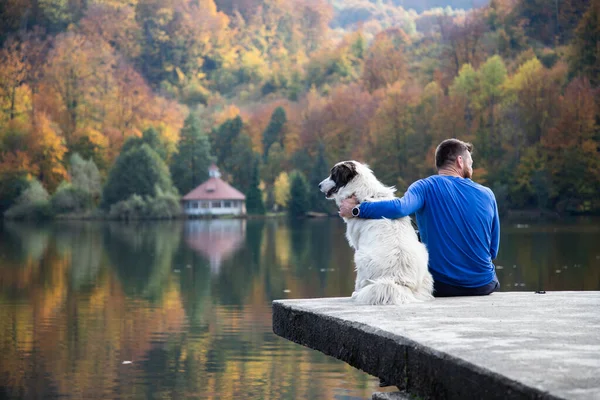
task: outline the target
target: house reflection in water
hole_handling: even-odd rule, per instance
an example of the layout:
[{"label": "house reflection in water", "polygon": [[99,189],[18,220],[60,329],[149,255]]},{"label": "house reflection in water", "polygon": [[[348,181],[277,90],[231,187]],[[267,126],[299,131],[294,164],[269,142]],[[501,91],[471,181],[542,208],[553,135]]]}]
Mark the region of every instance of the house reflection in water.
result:
[{"label": "house reflection in water", "polygon": [[211,272],[217,274],[223,261],[235,253],[244,243],[246,232],[246,219],[229,219],[225,220],[213,219],[211,220],[190,220],[186,222],[184,233],[185,240],[189,247],[201,255],[206,257],[210,262]]}]

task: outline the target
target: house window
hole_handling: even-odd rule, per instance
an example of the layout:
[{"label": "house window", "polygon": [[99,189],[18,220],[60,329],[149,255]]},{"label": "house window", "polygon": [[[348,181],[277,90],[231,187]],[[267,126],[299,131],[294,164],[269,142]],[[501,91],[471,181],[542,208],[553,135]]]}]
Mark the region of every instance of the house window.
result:
[{"label": "house window", "polygon": [[198,202],[192,202],[192,208],[197,209],[198,207]]},{"label": "house window", "polygon": [[201,208],[206,209],[210,208],[210,203],[205,201],[203,202],[201,202]]},{"label": "house window", "polygon": [[212,204],[212,208],[221,208],[221,201],[213,201]]},{"label": "house window", "polygon": [[232,202],[230,201],[225,201],[223,207],[226,208],[231,208],[232,206]]}]

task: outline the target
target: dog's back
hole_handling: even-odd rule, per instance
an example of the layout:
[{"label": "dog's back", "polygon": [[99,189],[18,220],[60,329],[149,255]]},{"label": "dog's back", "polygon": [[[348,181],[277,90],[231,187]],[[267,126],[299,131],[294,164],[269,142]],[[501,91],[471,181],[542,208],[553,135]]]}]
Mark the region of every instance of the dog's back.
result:
[{"label": "dog's back", "polygon": [[380,219],[376,220],[358,219],[351,219],[347,221],[347,239],[356,252],[354,257],[357,275],[353,299],[362,304],[399,304],[432,299],[433,280],[427,269],[428,261],[428,254],[424,245],[419,242],[409,218],[405,217],[397,220]]}]

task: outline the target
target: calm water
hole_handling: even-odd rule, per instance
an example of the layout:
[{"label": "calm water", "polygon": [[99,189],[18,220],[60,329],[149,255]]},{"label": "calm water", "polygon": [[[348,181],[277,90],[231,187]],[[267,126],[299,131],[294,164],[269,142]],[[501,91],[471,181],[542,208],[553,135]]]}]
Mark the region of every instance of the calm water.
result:
[{"label": "calm water", "polygon": [[[282,298],[348,296],[352,290],[354,276],[351,251],[344,239],[344,224],[337,218],[290,224],[285,220],[227,220],[132,224],[89,222],[65,222],[42,226],[6,223],[0,226],[0,398],[135,399],[181,399],[185,398],[218,399],[333,399],[370,398],[379,381],[343,363],[275,336],[271,328],[271,300]],[[600,219],[568,222],[530,225],[502,224],[501,250],[496,264],[503,290],[600,290]]]}]

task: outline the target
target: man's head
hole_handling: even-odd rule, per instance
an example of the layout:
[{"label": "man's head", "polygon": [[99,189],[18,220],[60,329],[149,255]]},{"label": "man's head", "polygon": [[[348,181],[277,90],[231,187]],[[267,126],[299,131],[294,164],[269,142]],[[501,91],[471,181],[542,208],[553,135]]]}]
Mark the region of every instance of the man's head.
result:
[{"label": "man's head", "polygon": [[438,171],[443,170],[451,170],[455,171],[464,178],[471,178],[473,172],[472,167],[473,161],[471,155],[473,148],[473,144],[452,138],[442,141],[436,149],[435,156],[436,167]]}]

